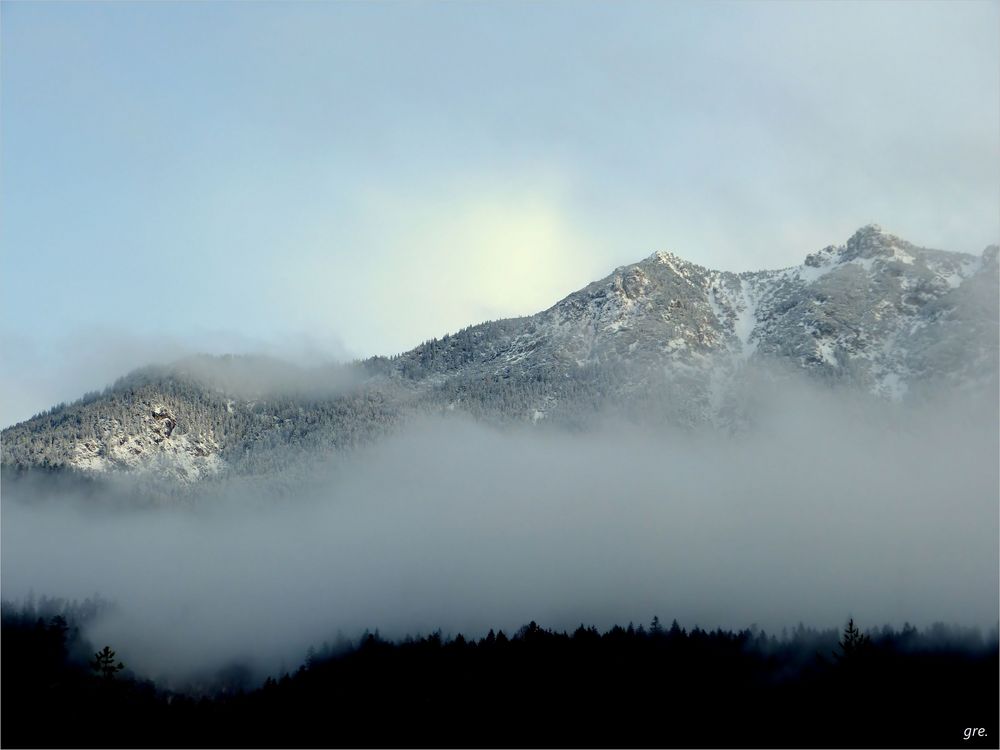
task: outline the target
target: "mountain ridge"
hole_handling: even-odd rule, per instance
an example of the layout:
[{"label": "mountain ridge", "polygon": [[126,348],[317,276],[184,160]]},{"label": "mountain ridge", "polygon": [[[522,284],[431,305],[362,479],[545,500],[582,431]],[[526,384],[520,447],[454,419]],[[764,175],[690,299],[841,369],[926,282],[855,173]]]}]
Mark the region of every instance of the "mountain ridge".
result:
[{"label": "mountain ridge", "polygon": [[134,371],[100,393],[51,410],[2,431],[2,463],[6,468],[58,467],[94,474],[145,474],[185,485],[222,475],[259,475],[282,470],[308,452],[333,453],[377,438],[414,414],[458,411],[495,423],[540,422],[581,425],[606,408],[657,424],[732,426],[739,406],[738,386],[756,362],[775,361],[824,382],[839,383],[882,399],[902,402],[934,384],[957,388],[987,387],[997,379],[997,246],[990,246],[979,256],[918,247],[869,224],[843,243],[808,254],[802,264],[779,270],[733,272],[712,270],[663,250],[615,270],[534,315],[486,322],[431,340],[398,355],[308,370],[274,360],[200,357]]}]

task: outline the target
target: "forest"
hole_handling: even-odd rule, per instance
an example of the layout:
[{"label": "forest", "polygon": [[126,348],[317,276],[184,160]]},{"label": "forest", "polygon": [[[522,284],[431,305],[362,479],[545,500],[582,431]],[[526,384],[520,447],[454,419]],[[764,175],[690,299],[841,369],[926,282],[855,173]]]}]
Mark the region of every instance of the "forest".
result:
[{"label": "forest", "polygon": [[582,624],[572,632],[550,630],[532,622],[512,633],[490,631],[477,638],[436,632],[389,641],[374,630],[354,640],[311,646],[296,670],[270,676],[261,685],[236,665],[219,672],[211,682],[180,689],[166,689],[134,673],[115,656],[114,645],[88,642],[85,623],[108,604],[95,599],[77,603],[45,600],[2,604],[3,747],[324,747],[357,746],[662,747],[997,747],[998,665],[997,634],[946,625],[861,628],[848,618],[843,627],[819,630],[801,625],[776,635],[753,627],[736,631],[667,625],[655,616],[649,624],[616,626],[604,631]]}]

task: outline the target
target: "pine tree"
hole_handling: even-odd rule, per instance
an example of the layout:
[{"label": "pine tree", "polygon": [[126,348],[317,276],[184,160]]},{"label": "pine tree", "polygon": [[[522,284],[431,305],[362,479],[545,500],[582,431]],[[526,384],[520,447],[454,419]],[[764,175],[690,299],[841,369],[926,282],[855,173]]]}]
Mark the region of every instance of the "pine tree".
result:
[{"label": "pine tree", "polygon": [[108,680],[113,679],[116,673],[125,668],[121,661],[115,662],[115,653],[109,646],[105,646],[103,650],[95,654],[95,658],[90,663],[91,669],[98,673]]},{"label": "pine tree", "polygon": [[856,627],[852,618],[850,618],[844,632],[843,638],[838,643],[842,653],[840,654],[834,653],[834,657],[839,661],[848,661],[856,658],[870,643],[870,639],[868,635],[863,635],[858,627]]}]

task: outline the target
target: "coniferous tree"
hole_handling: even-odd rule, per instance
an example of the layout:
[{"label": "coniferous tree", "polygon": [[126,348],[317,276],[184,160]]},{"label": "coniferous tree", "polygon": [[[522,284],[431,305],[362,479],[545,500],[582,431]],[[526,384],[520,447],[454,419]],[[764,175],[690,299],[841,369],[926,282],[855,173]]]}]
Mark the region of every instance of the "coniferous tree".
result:
[{"label": "coniferous tree", "polygon": [[104,678],[109,680],[113,679],[116,673],[125,668],[121,661],[115,662],[115,653],[109,646],[105,646],[101,651],[95,653],[94,658],[90,663],[91,669],[100,674]]},{"label": "coniferous tree", "polygon": [[855,660],[858,656],[870,643],[870,637],[866,634],[862,634],[859,628],[856,627],[852,618],[850,618],[846,627],[842,638],[838,643],[842,653],[834,653],[834,657],[840,662]]}]

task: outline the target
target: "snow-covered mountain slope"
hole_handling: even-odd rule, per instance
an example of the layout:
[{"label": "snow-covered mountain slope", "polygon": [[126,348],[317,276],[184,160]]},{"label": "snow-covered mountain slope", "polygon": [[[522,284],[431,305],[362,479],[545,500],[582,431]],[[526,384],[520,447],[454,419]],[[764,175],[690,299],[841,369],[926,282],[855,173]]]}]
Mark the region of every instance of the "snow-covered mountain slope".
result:
[{"label": "snow-covered mountain slope", "polygon": [[531,418],[550,412],[563,395],[560,383],[605,382],[586,398],[639,398],[656,401],[662,417],[691,422],[716,419],[735,380],[751,361],[777,360],[821,379],[839,381],[890,399],[901,399],[910,391],[943,381],[959,386],[993,381],[997,371],[997,248],[987,248],[981,257],[918,248],[871,225],[860,229],[843,247],[828,247],[807,257],[802,265],[784,270],[737,274],[710,270],[661,251],[638,263],[621,268],[536,315],[504,326],[484,324],[420,347],[401,357],[394,370],[408,377],[438,379],[462,401],[458,383],[475,393],[479,383],[545,383],[520,417]]},{"label": "snow-covered mountain slope", "polygon": [[919,248],[872,225],[859,230],[841,247],[830,246],[807,256],[802,265],[782,270],[738,274],[707,269],[663,251],[621,268],[534,316],[486,323],[426,343],[402,355],[307,373],[262,359],[204,358],[133,373],[106,391],[3,431],[3,463],[8,466],[69,466],[90,472],[147,472],[184,484],[215,475],[274,472],[308,450],[331,451],[372,439],[408,415],[433,411],[461,411],[496,422],[523,421],[586,422],[588,416],[611,409],[652,422],[678,425],[727,424],[741,383],[757,363],[775,361],[820,380],[840,383],[889,400],[904,401],[933,386],[974,389],[996,387],[998,367],[998,269],[996,246],[977,256]]},{"label": "snow-covered mountain slope", "polygon": [[[870,225],[857,232],[842,248],[829,247],[806,258],[804,265],[780,271],[737,274],[710,271],[663,252],[621,271],[583,293],[594,315],[574,315],[579,300],[571,298],[552,309],[559,324],[559,338],[585,357],[654,357],[674,367],[717,366],[720,353],[741,361],[764,354],[788,359],[804,368],[851,379],[876,392],[898,397],[914,379],[951,374],[962,358],[934,362],[930,347],[958,322],[973,322],[960,303],[985,281],[985,301],[996,303],[996,294],[987,294],[996,281],[996,248],[978,257],[919,249]],[[964,341],[982,348],[964,352],[977,360],[996,358],[995,334],[978,341],[971,330]],[[602,336],[588,338],[579,321],[593,320]]]}]

